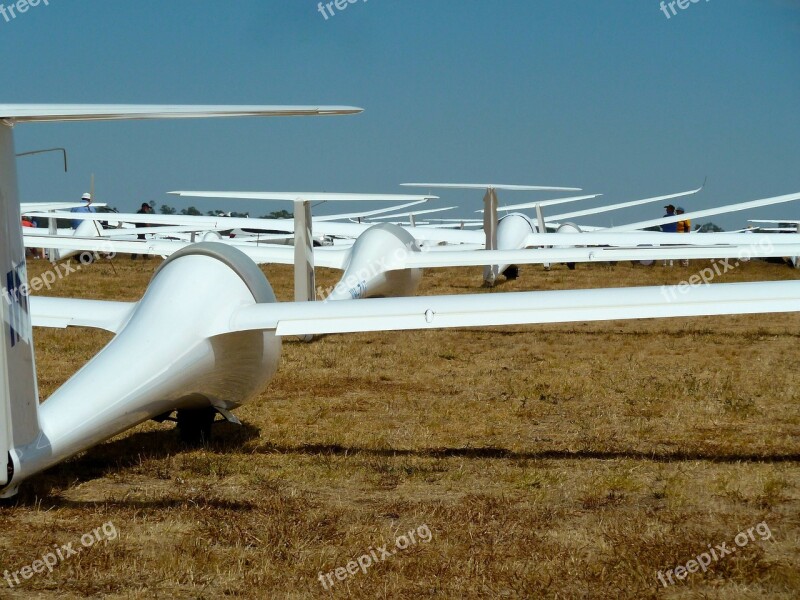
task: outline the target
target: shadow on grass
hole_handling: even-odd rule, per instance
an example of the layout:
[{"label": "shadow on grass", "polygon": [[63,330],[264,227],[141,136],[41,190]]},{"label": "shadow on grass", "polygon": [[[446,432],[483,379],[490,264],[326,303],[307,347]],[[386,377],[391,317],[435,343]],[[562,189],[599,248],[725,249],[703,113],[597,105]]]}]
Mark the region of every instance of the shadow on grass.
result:
[{"label": "shadow on grass", "polygon": [[299,454],[312,455],[367,455],[387,457],[411,456],[425,458],[451,458],[521,460],[605,460],[624,459],[666,463],[673,462],[694,462],[699,461],[719,463],[733,463],[746,462],[769,463],[800,462],[800,453],[782,454],[714,453],[713,451],[648,453],[635,451],[603,451],[581,450],[573,451],[549,450],[526,452],[517,452],[502,448],[489,447],[475,448],[470,447],[458,448],[435,448],[414,450],[406,449],[396,449],[348,447],[336,444],[323,445],[311,444],[293,446],[266,444],[253,449],[257,453]]},{"label": "shadow on grass", "polygon": [[[192,452],[201,448],[209,452],[226,454],[238,451],[250,440],[259,438],[258,428],[245,424],[239,426],[220,421],[214,424],[212,441],[204,446],[191,446],[181,442],[174,428],[155,431],[135,432],[91,448],[85,452],[23,482],[18,495],[11,499],[11,503],[25,506],[39,504],[46,498],[49,506],[74,506],[82,504],[57,497],[61,490],[117,472],[132,468],[147,460],[165,458],[176,454]],[[182,506],[188,500],[156,500],[142,505],[152,508],[159,508],[159,504],[174,502]],[[117,503],[126,507],[136,506],[136,501]],[[113,505],[113,502],[101,502],[105,505]],[[96,503],[88,502],[90,506]],[[170,508],[166,505],[161,508]]]},{"label": "shadow on grass", "polygon": [[[717,453],[713,451],[668,451],[652,453],[635,451],[551,450],[520,452],[494,447],[425,448],[417,449],[368,448],[335,444],[302,444],[298,445],[252,444],[259,436],[259,430],[251,425],[236,426],[220,421],[215,425],[213,441],[202,448],[207,452],[232,455],[242,452],[264,454],[350,456],[361,455],[387,457],[458,458],[481,460],[633,460],[654,462],[771,463],[800,462],[800,453],[769,454],[735,453]],[[194,498],[170,498],[147,501],[132,500],[87,502],[73,501],[59,496],[62,490],[79,484],[133,468],[145,461],[193,451],[197,449],[181,443],[173,429],[134,433],[95,447],[82,454],[24,482],[18,495],[8,503],[22,506],[81,507],[102,506],[124,508],[170,509],[198,504]],[[204,498],[201,503],[213,508],[249,510],[253,507],[248,503]]]}]

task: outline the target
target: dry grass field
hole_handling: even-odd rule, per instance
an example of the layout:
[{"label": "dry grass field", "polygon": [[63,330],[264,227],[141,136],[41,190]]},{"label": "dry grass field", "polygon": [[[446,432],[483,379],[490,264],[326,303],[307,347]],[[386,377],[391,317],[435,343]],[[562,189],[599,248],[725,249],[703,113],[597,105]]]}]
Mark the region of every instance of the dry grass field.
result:
[{"label": "dry grass field", "polygon": [[[800,587],[800,314],[789,314],[328,336],[309,344],[286,341],[280,373],[260,397],[237,412],[244,426],[217,423],[213,442],[201,449],[182,447],[171,424],[146,423],[30,480],[15,500],[0,506],[0,569],[13,571],[105,524],[113,523],[116,539],[106,539],[13,587],[0,578],[1,598],[609,598],[798,598]],[[580,266],[576,269],[524,267],[520,279],[491,291],[480,289],[480,269],[426,271],[421,294],[675,284],[705,266],[697,261],[689,267]],[[48,396],[111,338],[101,331],[36,329],[37,368],[42,398]],[[118,258],[113,263],[95,264],[57,283],[50,294],[103,299],[138,300],[158,262]],[[785,266],[751,262],[717,279],[721,282],[797,278],[800,274]],[[735,550],[665,587],[656,577],[722,545]],[[291,270],[268,266],[265,271],[282,300],[291,296]],[[349,575],[348,563],[365,555],[375,563]],[[332,284],[337,273],[321,271],[318,284]],[[48,266],[30,260],[29,277]],[[336,568],[344,568],[345,581],[336,579]]]}]

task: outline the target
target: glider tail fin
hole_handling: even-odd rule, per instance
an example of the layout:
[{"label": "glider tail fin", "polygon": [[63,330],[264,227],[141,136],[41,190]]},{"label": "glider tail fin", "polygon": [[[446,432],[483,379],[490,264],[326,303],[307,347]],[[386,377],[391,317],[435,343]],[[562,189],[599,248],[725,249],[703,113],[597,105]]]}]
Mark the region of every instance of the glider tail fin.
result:
[{"label": "glider tail fin", "polygon": [[[103,228],[100,222],[92,220],[83,220],[75,230],[73,234],[74,237],[78,237],[97,238],[101,236],[101,232]],[[80,250],[73,250],[57,249],[56,260],[65,260],[79,255],[81,262],[84,251]]]},{"label": "glider tail fin", "polygon": [[0,235],[0,310],[2,314],[2,333],[0,341],[0,496],[3,487],[9,483],[13,469],[10,463],[12,449],[21,447],[34,441],[39,433],[37,388],[26,272],[25,253],[23,245],[12,127],[0,122],[0,227],[3,231]]}]

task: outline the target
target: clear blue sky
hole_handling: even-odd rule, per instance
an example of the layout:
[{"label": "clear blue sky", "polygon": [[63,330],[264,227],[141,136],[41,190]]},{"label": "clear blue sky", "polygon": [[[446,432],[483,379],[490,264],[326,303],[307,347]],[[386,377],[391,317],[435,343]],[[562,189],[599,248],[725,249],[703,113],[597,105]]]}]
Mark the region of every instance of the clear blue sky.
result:
[{"label": "clear blue sky", "polygon": [[[190,203],[164,194],[171,189],[273,190],[402,192],[397,183],[416,180],[467,181],[573,186],[607,194],[600,201],[610,203],[690,189],[709,177],[705,192],[684,204],[688,210],[800,191],[800,0],[701,0],[667,20],[657,0],[500,0],[361,0],[325,20],[313,0],[158,1],[50,0],[7,22],[0,16],[2,102],[353,104],[367,109],[361,116],[335,118],[28,125],[18,128],[18,151],[64,145],[70,152],[71,171],[64,175],[55,156],[23,159],[20,188],[25,201],[73,200],[88,188],[90,174],[95,172],[97,198],[123,209],[135,209],[142,200],[185,207]],[[460,217],[479,207],[481,193],[443,193],[439,205],[461,204]],[[600,224],[660,216],[660,206],[649,206],[593,221]],[[800,218],[800,205],[761,210],[758,216]],[[229,208],[261,214],[280,207],[232,204]],[[713,219],[729,229],[742,223],[741,216]],[[203,210],[224,206],[222,200],[190,202]],[[530,194],[505,194],[505,203],[533,200]]]}]

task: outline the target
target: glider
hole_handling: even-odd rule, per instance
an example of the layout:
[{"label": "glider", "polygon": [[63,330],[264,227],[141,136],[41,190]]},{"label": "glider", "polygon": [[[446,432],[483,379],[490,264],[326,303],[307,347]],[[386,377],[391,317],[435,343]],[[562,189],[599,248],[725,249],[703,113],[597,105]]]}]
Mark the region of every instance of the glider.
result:
[{"label": "glider", "polygon": [[[0,496],[12,496],[26,479],[64,460],[149,419],[164,419],[176,411],[180,430],[204,438],[217,413],[236,421],[231,411],[262,391],[279,367],[282,337],[334,333],[641,318],[800,311],[800,281],[697,286],[673,299],[666,299],[658,287],[406,298],[382,298],[348,302],[309,303],[299,302],[278,303],[265,276],[253,260],[233,245],[210,242],[190,245],[176,252],[159,268],[139,302],[105,302],[57,298],[28,298],[18,196],[12,124],[28,121],[231,116],[350,114],[357,109],[311,109],[267,107],[97,107],[0,105],[0,205],[5,231],[0,242],[0,260],[6,275],[8,302],[1,302],[3,322],[0,356],[3,365],[0,383]],[[43,403],[39,404],[32,336],[33,325],[103,327],[116,333],[110,343]]]}]

